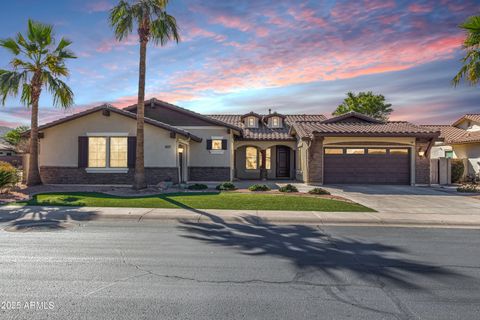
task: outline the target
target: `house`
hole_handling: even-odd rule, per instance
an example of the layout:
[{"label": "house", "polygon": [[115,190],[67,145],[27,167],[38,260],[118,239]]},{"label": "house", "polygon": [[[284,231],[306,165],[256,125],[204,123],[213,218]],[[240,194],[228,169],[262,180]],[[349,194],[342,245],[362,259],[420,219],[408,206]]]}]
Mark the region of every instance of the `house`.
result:
[{"label": "house", "polygon": [[466,114],[452,124],[450,125],[430,125],[422,126],[434,130],[439,130],[441,133],[440,137],[444,140],[436,143],[432,150],[431,158],[438,158],[443,157],[450,158],[467,159],[467,170],[466,174],[471,175],[480,175],[480,114]]},{"label": "house", "polygon": [[0,139],[0,160],[1,162],[1,157],[14,156],[16,155],[15,147],[4,141]]},{"label": "house", "polygon": [[[281,114],[273,111],[266,114],[250,113],[234,115],[204,115],[155,99],[145,101],[145,165],[147,184],[155,184],[167,180],[174,182],[185,181],[218,181],[258,179],[281,180],[296,180],[314,184],[353,183],[392,184],[429,184],[429,151],[440,134],[438,130],[417,126],[407,122],[383,122],[354,112],[328,119],[324,115]],[[107,105],[102,105],[41,126],[39,164],[43,182],[53,184],[131,184],[134,171],[136,138],[136,105],[120,109]]]}]

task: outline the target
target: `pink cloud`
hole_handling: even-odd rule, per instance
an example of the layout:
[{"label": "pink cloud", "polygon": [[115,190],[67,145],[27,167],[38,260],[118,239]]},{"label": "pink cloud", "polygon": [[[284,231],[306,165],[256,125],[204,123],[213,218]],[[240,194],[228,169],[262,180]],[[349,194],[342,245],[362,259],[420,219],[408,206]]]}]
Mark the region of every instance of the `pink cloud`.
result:
[{"label": "pink cloud", "polygon": [[214,24],[219,24],[227,28],[234,29],[238,30],[242,32],[254,32],[257,36],[261,37],[265,37],[268,33],[268,29],[264,27],[253,25],[246,20],[240,18],[235,16],[229,15],[218,15],[211,18],[210,22]]},{"label": "pink cloud", "polygon": [[408,6],[408,8],[409,12],[416,13],[427,13],[432,11],[433,9],[432,5],[414,3]]},{"label": "pink cloud", "polygon": [[138,35],[134,34],[132,34],[127,38],[122,41],[119,41],[113,38],[104,40],[96,47],[96,51],[102,53],[109,52],[115,49],[121,49],[127,46],[139,45],[138,44]]},{"label": "pink cloud", "polygon": [[322,18],[316,16],[316,12],[314,10],[310,9],[300,9],[300,10],[292,8],[289,8],[288,11],[289,14],[294,17],[295,20],[300,21],[304,21],[310,24],[309,28],[310,27],[325,27],[328,25],[326,21]]},{"label": "pink cloud", "polygon": [[86,6],[88,12],[102,12],[110,10],[112,7],[113,9],[113,4],[108,1],[104,0],[100,0],[102,1],[97,1],[88,3]]},{"label": "pink cloud", "polygon": [[364,3],[364,7],[369,11],[384,9],[392,9],[396,7],[395,1],[393,0],[365,0]]},{"label": "pink cloud", "polygon": [[194,26],[193,26],[187,30],[187,35],[182,38],[183,41],[189,41],[193,40],[197,38],[210,38],[218,42],[223,42],[227,40],[227,37],[224,35],[218,34],[214,32]]}]

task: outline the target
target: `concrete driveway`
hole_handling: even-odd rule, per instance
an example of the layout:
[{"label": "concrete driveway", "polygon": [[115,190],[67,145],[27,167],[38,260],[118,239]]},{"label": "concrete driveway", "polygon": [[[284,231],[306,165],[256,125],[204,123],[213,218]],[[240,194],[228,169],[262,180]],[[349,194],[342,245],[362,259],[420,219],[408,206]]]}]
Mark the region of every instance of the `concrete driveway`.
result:
[{"label": "concrete driveway", "polygon": [[427,187],[423,187],[374,185],[329,185],[323,187],[333,194],[342,196],[356,202],[374,209],[380,212],[390,213],[447,214],[467,214],[480,215],[480,200],[471,197]]}]

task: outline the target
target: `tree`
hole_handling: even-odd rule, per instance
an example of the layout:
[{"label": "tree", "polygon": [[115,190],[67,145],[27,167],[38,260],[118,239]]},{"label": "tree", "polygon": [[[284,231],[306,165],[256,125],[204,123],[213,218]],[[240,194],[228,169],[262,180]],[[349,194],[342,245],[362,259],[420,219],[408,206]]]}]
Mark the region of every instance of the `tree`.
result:
[{"label": "tree", "polygon": [[154,44],[164,46],[170,41],[174,40],[178,43],[180,40],[179,29],[175,18],[166,12],[166,7],[169,0],[138,0],[131,4],[125,0],[121,0],[110,12],[110,23],[114,30],[115,36],[119,42],[126,38],[132,33],[134,26],[136,26],[140,44],[139,75],[137,110],[137,128],[136,151],[135,171],[133,188],[138,190],[146,187],[144,160],[144,111],[145,89],[146,61],[147,43],[152,40]]},{"label": "tree", "polygon": [[347,93],[347,97],[337,108],[331,115],[337,116],[353,111],[367,115],[377,119],[386,121],[391,113],[393,112],[392,105],[385,102],[385,97],[379,94],[377,95],[370,91],[366,92],[361,92],[357,94],[350,92]]},{"label": "tree", "polygon": [[43,89],[47,90],[53,97],[53,104],[62,108],[67,108],[73,105],[73,92],[61,78],[69,75],[69,71],[65,64],[66,59],[77,58],[68,48],[72,42],[62,37],[56,46],[52,26],[33,21],[29,19],[26,37],[19,32],[15,38],[0,39],[0,46],[9,51],[14,56],[10,62],[11,70],[0,70],[0,97],[4,105],[8,96],[17,96],[20,90],[20,99],[22,103],[31,108],[31,122],[29,156],[29,166],[27,180],[27,186],[40,184],[41,180],[38,165],[38,123],[39,101]]},{"label": "tree", "polygon": [[463,44],[463,47],[467,54],[461,60],[464,64],[452,81],[453,85],[457,86],[464,77],[472,85],[478,84],[480,80],[480,16],[471,16],[462,24],[458,26],[466,32],[466,37]]},{"label": "tree", "polygon": [[30,127],[28,126],[19,126],[9,131],[3,135],[3,140],[16,147],[17,151],[26,152],[25,147],[25,139],[23,135],[22,134],[30,129]]}]

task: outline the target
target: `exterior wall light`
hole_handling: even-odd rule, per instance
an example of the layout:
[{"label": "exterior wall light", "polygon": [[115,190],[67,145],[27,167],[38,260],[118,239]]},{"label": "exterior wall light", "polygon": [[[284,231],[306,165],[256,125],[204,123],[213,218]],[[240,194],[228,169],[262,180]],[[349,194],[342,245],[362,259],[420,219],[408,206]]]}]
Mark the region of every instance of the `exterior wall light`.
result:
[{"label": "exterior wall light", "polygon": [[419,158],[420,157],[424,157],[425,155],[425,151],[421,149],[418,151]]}]

